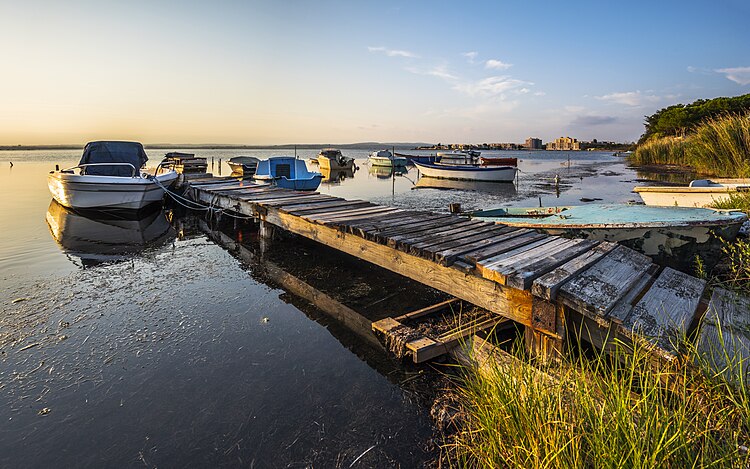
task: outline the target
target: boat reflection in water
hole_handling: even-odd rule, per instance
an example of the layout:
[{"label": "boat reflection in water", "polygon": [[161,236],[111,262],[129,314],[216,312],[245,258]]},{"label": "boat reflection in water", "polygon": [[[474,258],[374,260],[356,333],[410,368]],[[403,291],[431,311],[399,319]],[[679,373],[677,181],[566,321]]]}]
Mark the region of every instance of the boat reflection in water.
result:
[{"label": "boat reflection in water", "polygon": [[354,178],[355,169],[342,169],[340,170],[320,167],[320,171],[323,176],[323,180],[321,182],[324,184],[339,184],[346,179]]},{"label": "boat reflection in water", "polygon": [[63,251],[74,263],[79,264],[71,256],[79,258],[81,267],[86,268],[101,264],[121,261],[131,258],[136,254],[151,246],[160,245],[175,237],[175,233],[160,205],[156,204],[153,209],[145,213],[126,212],[76,211],[66,208],[52,199],[47,212],[46,220],[52,235]]},{"label": "boat reflection in water", "polygon": [[369,168],[369,173],[375,176],[380,179],[388,179],[395,175],[396,176],[402,176],[408,173],[408,170],[406,166],[383,166],[371,165]]},{"label": "boat reflection in water", "polygon": [[480,192],[496,195],[511,197],[516,195],[516,188],[515,184],[504,184],[493,182],[460,180],[446,179],[427,177],[420,177],[416,183],[414,188],[427,188],[447,190],[456,190]]}]

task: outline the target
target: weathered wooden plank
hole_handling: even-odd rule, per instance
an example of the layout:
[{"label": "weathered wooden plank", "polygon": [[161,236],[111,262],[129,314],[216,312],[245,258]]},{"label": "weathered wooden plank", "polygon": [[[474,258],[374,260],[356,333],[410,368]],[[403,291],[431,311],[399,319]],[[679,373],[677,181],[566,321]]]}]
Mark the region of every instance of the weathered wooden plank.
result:
[{"label": "weathered wooden plank", "polygon": [[343,199],[321,194],[316,195],[307,195],[285,201],[283,200],[279,200],[271,202],[266,202],[263,204],[275,207],[288,207],[299,206],[314,203],[330,201],[331,202],[335,202],[343,200]]},{"label": "weathered wooden plank", "polygon": [[480,263],[482,275],[486,278],[493,280],[501,284],[506,285],[507,276],[514,271],[513,265],[521,267],[532,261],[545,258],[552,253],[568,248],[573,240],[555,237],[549,237],[543,242],[532,249],[524,250],[523,252],[500,259],[488,264],[484,261]]},{"label": "weathered wooden plank", "polygon": [[280,207],[281,210],[291,214],[300,215],[307,213],[311,213],[317,210],[328,208],[333,208],[351,206],[359,204],[359,205],[366,204],[372,205],[371,203],[361,200],[349,200],[344,199],[337,201],[327,201],[312,203],[305,205],[290,207],[288,208],[284,206]]},{"label": "weathered wooden plank", "polygon": [[398,210],[391,207],[384,207],[375,205],[375,206],[348,210],[348,211],[310,215],[305,215],[303,218],[323,224],[331,223],[335,223],[337,220],[360,216],[361,215],[370,215],[388,212],[392,212]]},{"label": "weathered wooden plank", "polygon": [[232,191],[237,190],[258,188],[269,187],[267,186],[259,185],[254,183],[250,181],[242,181],[232,180],[234,181],[217,184],[219,183],[211,184],[207,185],[197,186],[197,188],[210,192],[227,191],[227,193],[231,193]]},{"label": "weathered wooden plank", "polygon": [[576,242],[564,249],[549,254],[541,259],[531,260],[524,265],[512,266],[512,270],[506,273],[506,284],[513,287],[526,290],[531,288],[534,280],[562,265],[574,258],[596,246],[599,242],[590,240],[571,240]]},{"label": "weathered wooden plank", "polygon": [[717,372],[722,374],[729,382],[738,385],[743,381],[747,384],[750,380],[750,368],[748,364],[750,360],[750,298],[721,288],[716,288],[713,293],[701,325],[698,341],[698,351],[703,361]]},{"label": "weathered wooden plank", "polygon": [[603,258],[562,286],[559,291],[558,297],[568,306],[580,312],[590,314],[596,317],[603,317],[614,305],[639,279],[651,267],[652,261],[646,256],[623,246],[618,246]]},{"label": "weathered wooden plank", "polygon": [[555,300],[560,287],[566,282],[582,271],[588,268],[617,246],[615,243],[603,242],[589,250],[574,258],[550,272],[534,280],[532,286],[532,294],[548,300]]},{"label": "weathered wooden plank", "polygon": [[532,231],[516,237],[510,238],[498,244],[475,250],[467,254],[460,257],[462,261],[472,265],[483,261],[490,258],[495,257],[548,237],[547,235]]},{"label": "weathered wooden plank", "polygon": [[671,355],[677,351],[680,340],[684,339],[693,320],[706,284],[704,280],[696,278],[668,267],[666,267],[640,301],[635,305],[622,325],[623,332],[633,337],[637,336],[646,340]]},{"label": "weathered wooden plank", "polygon": [[374,322],[372,323],[372,327],[373,331],[379,332],[383,334],[388,334],[392,330],[397,328],[401,326],[400,322],[393,318],[388,317]]},{"label": "weathered wooden plank", "polygon": [[318,196],[314,194],[307,195],[297,194],[289,194],[283,197],[270,196],[252,199],[253,202],[259,204],[271,206],[274,203],[279,204],[288,203],[294,201],[304,200],[308,198],[313,198]]},{"label": "weathered wooden plank", "polygon": [[420,248],[418,244],[411,247],[411,252],[422,256],[429,259],[435,259],[434,254],[443,250],[458,247],[475,242],[485,240],[500,239],[506,233],[513,230],[510,227],[492,224],[487,227],[478,227],[467,230],[466,235],[459,238],[452,236],[444,242],[433,244]]},{"label": "weathered wooden plank", "polygon": [[427,232],[420,232],[415,236],[414,234],[404,237],[396,243],[389,242],[390,247],[395,245],[398,249],[420,255],[423,249],[433,246],[441,246],[451,247],[456,245],[448,245],[454,241],[490,232],[497,227],[495,224],[456,224],[444,229],[427,230]]},{"label": "weathered wooden plank", "polygon": [[495,237],[481,240],[466,244],[462,244],[454,247],[446,248],[434,253],[433,258],[443,265],[450,265],[460,257],[471,253],[478,250],[499,244],[532,231],[528,229],[511,227],[505,227],[509,230]]},{"label": "weathered wooden plank", "polygon": [[350,204],[337,206],[330,206],[310,211],[304,211],[296,212],[298,211],[289,212],[297,216],[311,219],[315,217],[335,214],[346,213],[355,210],[359,210],[377,207],[378,206],[369,202],[363,202],[351,203]]},{"label": "weathered wooden plank", "polygon": [[443,231],[453,229],[459,225],[466,225],[468,220],[464,218],[452,216],[446,216],[437,218],[425,220],[416,220],[413,224],[406,226],[401,226],[383,230],[373,233],[377,240],[394,240],[394,244],[401,239],[408,237],[419,236],[424,234],[417,235],[416,232],[426,232],[431,230],[438,231]]},{"label": "weathered wooden plank", "polygon": [[[556,238],[549,236],[543,236],[533,242],[522,245],[510,250],[489,258],[484,259],[476,263],[477,270],[480,272],[487,270],[491,270],[500,263],[506,261],[512,261],[526,256],[529,251],[540,247]],[[488,274],[490,278],[495,275],[492,271]]]},{"label": "weathered wooden plank", "polygon": [[487,318],[486,320],[464,326],[457,331],[448,335],[443,336],[437,341],[427,337],[407,342],[404,346],[412,352],[415,363],[421,363],[441,355],[448,353],[455,347],[478,332],[484,331],[508,320],[500,316]]},{"label": "weathered wooden plank", "polygon": [[364,220],[376,220],[385,215],[394,214],[403,212],[403,210],[392,207],[382,207],[379,209],[374,209],[368,212],[364,212],[356,214],[344,214],[333,217],[328,217],[321,219],[316,219],[316,222],[339,226],[340,229],[344,231],[348,231],[348,224],[351,223]]},{"label": "weathered wooden plank", "polygon": [[361,221],[349,224],[349,232],[371,240],[375,233],[394,227],[413,224],[415,220],[419,221],[429,219],[426,217],[407,212],[387,216],[379,220],[373,220]]},{"label": "weathered wooden plank", "polygon": [[[240,198],[243,200],[256,202],[263,200],[269,200],[293,197],[298,197],[299,193],[292,191],[278,190],[280,191],[266,192],[250,192],[252,193],[241,192],[240,195],[231,194],[232,197]],[[318,194],[314,192],[310,192],[310,194],[316,195]]]},{"label": "weathered wooden plank", "polygon": [[218,184],[225,183],[232,180],[234,181],[238,181],[238,178],[232,177],[213,177],[209,178],[190,179],[189,183],[191,187],[199,187],[210,186],[214,184]]},{"label": "weathered wooden plank", "polygon": [[656,264],[652,265],[625,294],[621,299],[617,301],[610,311],[606,315],[603,320],[598,318],[602,323],[619,325],[623,323],[630,313],[636,303],[648,289],[655,279],[660,269]]},{"label": "weathered wooden plank", "polygon": [[402,322],[419,318],[432,313],[442,310],[460,302],[459,298],[452,298],[442,302],[404,314],[394,318],[397,321]]}]

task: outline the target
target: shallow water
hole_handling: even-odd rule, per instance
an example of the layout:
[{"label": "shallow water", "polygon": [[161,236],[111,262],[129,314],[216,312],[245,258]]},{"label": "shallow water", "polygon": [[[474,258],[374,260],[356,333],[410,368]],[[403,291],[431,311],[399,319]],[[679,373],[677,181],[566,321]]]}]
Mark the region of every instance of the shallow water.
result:
[{"label": "shallow water", "polygon": [[[93,219],[72,214],[51,203],[45,174],[56,165],[73,166],[80,151],[0,152],[0,260],[0,421],[0,467],[215,466],[285,467],[290,466],[348,467],[355,459],[360,467],[416,467],[436,457],[429,411],[429,396],[421,392],[435,376],[390,359],[355,318],[341,316],[329,306],[339,302],[373,320],[439,301],[438,292],[304,240],[262,245],[246,226],[212,228],[197,218],[182,218],[173,212],[154,212],[144,221]],[[518,185],[449,183],[454,189],[423,187],[414,168],[402,175],[378,174],[366,167],[366,152],[343,152],[356,158],[359,168],[352,177],[321,184],[320,192],[413,208],[445,211],[449,203],[459,202],[466,209],[510,205],[559,205],[576,203],[581,197],[602,198],[605,203],[631,200],[635,173],[609,154],[572,154],[519,151],[521,173]],[[290,152],[190,150],[215,161],[213,173],[230,174],[226,159],[241,154],[266,156]],[[335,301],[321,302],[304,296],[306,291],[321,291]],[[558,194],[551,180],[556,173],[562,178]],[[315,156],[317,149],[298,150],[301,157]],[[151,162],[159,161],[162,151],[151,151]]]}]

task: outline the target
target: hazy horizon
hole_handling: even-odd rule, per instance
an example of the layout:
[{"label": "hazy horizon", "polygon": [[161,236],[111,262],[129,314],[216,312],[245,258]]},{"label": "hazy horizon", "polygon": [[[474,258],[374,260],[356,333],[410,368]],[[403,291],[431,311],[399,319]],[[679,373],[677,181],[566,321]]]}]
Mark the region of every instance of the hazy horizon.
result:
[{"label": "hazy horizon", "polygon": [[744,20],[750,16],[750,5],[738,0],[711,3],[638,1],[616,4],[586,1],[565,4],[538,1],[515,4],[495,2],[444,3],[426,2],[228,2],[171,4],[164,2],[99,3],[85,0],[62,3],[43,1],[5,2],[0,23],[0,47],[4,64],[0,80],[0,145],[67,145],[101,139],[152,142],[223,142],[209,145],[278,145],[293,142],[425,142],[458,143],[523,142],[528,136],[548,141],[560,136],[623,142],[636,141],[643,131],[643,117],[671,104],[750,92],[750,60],[744,48],[750,39]]}]

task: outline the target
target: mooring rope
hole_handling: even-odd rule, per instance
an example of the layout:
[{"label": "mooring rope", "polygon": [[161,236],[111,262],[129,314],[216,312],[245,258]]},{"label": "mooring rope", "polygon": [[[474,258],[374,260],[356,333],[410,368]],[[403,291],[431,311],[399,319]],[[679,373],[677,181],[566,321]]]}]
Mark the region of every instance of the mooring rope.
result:
[{"label": "mooring rope", "polygon": [[215,195],[212,198],[211,204],[207,205],[199,202],[194,201],[172,191],[166,187],[154,176],[150,176],[149,179],[152,179],[155,183],[158,186],[178,204],[190,210],[207,211],[213,214],[225,215],[233,218],[242,219],[252,219],[256,217],[242,215],[236,215],[225,209],[219,208],[214,205]]}]

